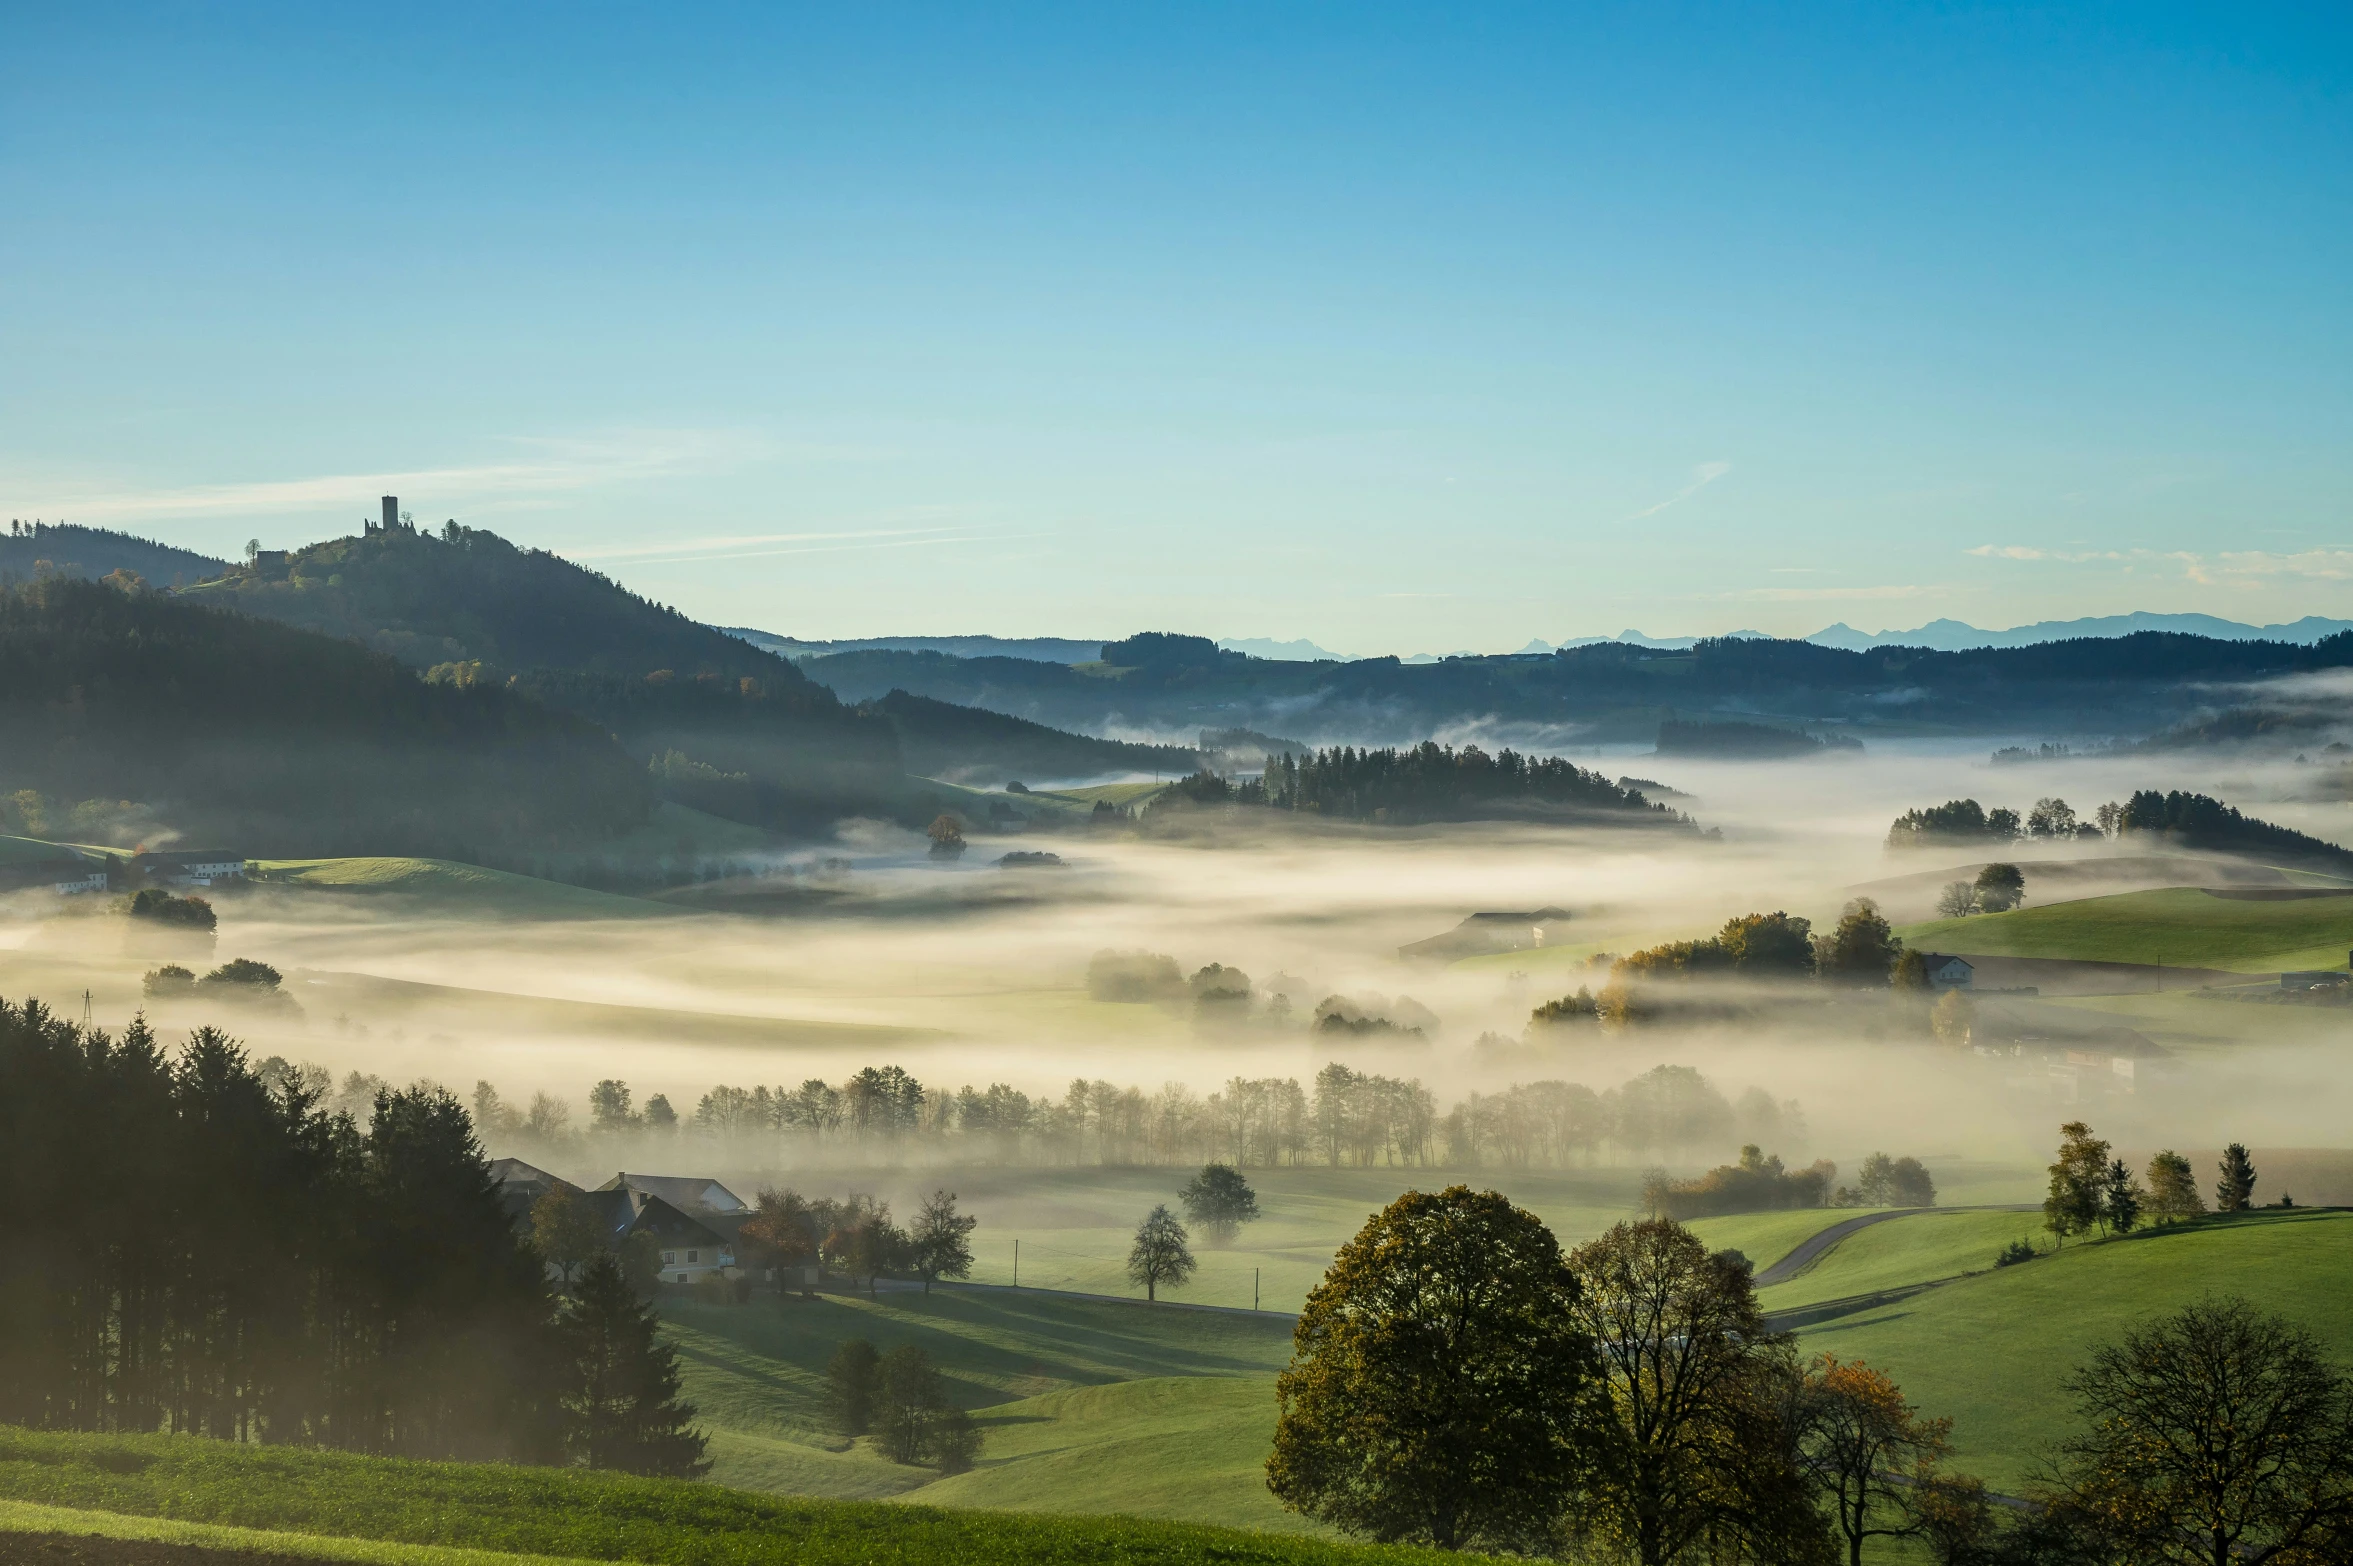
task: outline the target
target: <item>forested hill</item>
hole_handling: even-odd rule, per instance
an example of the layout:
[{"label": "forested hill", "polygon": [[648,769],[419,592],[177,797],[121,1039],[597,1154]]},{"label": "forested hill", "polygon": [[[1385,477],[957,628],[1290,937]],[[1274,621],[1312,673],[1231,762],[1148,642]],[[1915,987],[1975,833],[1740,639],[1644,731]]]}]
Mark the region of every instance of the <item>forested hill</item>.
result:
[{"label": "forested hill", "polygon": [[834,705],[832,693],[811,686],[792,662],[628,591],[608,578],[542,550],[525,550],[492,533],[451,524],[439,533],[396,530],[330,540],[230,571],[187,591],[192,600],[246,612],[359,641],[416,667],[480,661],[507,673],[556,668],[600,675],[640,676],[666,670],[680,677],[752,678],[777,695],[799,691],[822,705]]},{"label": "forested hill", "polygon": [[645,822],[655,797],[646,768],[597,727],[494,684],[429,683],[388,656],[309,631],[205,609],[155,591],[56,577],[0,590],[0,794],[30,788],[57,800],[134,800],[191,844],[253,855],[430,854],[494,863],[592,844]]},{"label": "forested hill", "polygon": [[1853,651],[1794,641],[1726,637],[1675,650],[1606,642],[1547,654],[1452,658],[1420,666],[1390,658],[1314,663],[1262,660],[1219,649],[1204,637],[1140,636],[1107,646],[1099,663],[1064,666],[1010,658],[959,659],[935,653],[859,652],[806,660],[801,667],[849,701],[896,689],[1073,729],[1098,730],[1110,718],[1158,729],[1273,724],[1309,740],[1409,741],[1474,720],[1501,726],[1577,724],[1584,742],[1648,742],[1663,719],[1710,715],[1953,733],[2014,732],[2027,725],[2056,734],[2131,735],[2177,722],[2210,700],[2210,685],[2353,665],[2353,632],[2307,646],[2159,633],[2140,634],[1948,653],[1893,646]]},{"label": "forested hill", "polygon": [[1160,772],[1186,775],[1202,764],[1201,753],[1184,747],[1122,742],[1073,734],[1017,718],[894,691],[864,707],[888,720],[895,730],[906,765],[912,772],[953,781],[988,785],[1010,780],[1035,781],[1088,777],[1117,772]]},{"label": "forested hill", "polygon": [[27,580],[50,573],[94,580],[121,570],[130,572],[159,587],[212,577],[230,568],[225,561],[112,530],[65,524],[11,522],[9,532],[0,538],[0,579]]}]

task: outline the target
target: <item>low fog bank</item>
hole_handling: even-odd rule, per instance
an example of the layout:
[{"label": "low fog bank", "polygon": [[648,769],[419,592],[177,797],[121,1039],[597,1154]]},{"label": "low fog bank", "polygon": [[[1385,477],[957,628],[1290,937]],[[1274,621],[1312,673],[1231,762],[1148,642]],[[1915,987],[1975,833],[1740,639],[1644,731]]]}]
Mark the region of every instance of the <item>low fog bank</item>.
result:
[{"label": "low fog bank", "polygon": [[[1684,1144],[1611,1140],[1547,1156],[1567,1167],[1709,1166],[1754,1139],[1793,1164],[1887,1150],[1947,1167],[1989,1162],[2032,1172],[2060,1118],[2088,1114],[2120,1145],[2327,1144],[2342,1138],[2349,1070],[2313,1038],[2314,1016],[2249,1005],[2127,1015],[2098,1000],[2051,1000],[2008,1031],[2054,1038],[2128,1026],[2166,1051],[2128,1083],[2109,1067],[1955,1049],[1891,1005],[1745,995],[1723,1015],[1531,1033],[1531,1009],[1603,982],[1608,955],[1710,934],[1734,915],[1784,910],[1827,929],[1858,890],[1912,919],[1971,854],[1886,849],[1889,821],[1905,810],[1964,796],[2021,810],[2061,796],[2080,814],[2143,787],[2205,789],[2272,817],[2307,780],[2295,763],[2115,755],[1996,766],[1985,748],[1920,745],[1774,764],[1617,757],[1610,769],[1666,784],[1720,842],[1603,830],[1501,826],[1272,832],[1171,842],[1123,835],[983,838],[960,864],[927,863],[913,834],[853,824],[833,850],[799,857],[786,880],[828,895],[738,916],[641,904],[642,918],[540,918],[443,899],[258,886],[218,897],[219,932],[175,946],[102,910],[19,896],[0,908],[0,990],[117,1026],[142,1006],[166,1033],[217,1021],[263,1054],[399,1083],[427,1077],[468,1097],[484,1082],[519,1116],[543,1093],[582,1134],[597,1082],[628,1083],[638,1110],[658,1094],[680,1122],[667,1142],[630,1130],[602,1150],[497,1128],[493,1150],[587,1165],[684,1162],[754,1181],[798,1168],[1085,1167],[1103,1153],[1017,1151],[920,1136],[824,1142],[772,1123],[758,1136],[695,1122],[717,1089],[780,1095],[896,1066],[936,1105],[970,1085],[1068,1105],[1074,1081],[1165,1101],[1174,1085],[1198,1104],[1242,1082],[1293,1082],[1308,1099],[1329,1064],[1424,1091],[1434,1123],[1522,1083],[1575,1083],[1600,1100],[1662,1064],[1696,1069],[1729,1105],[1756,1094],[1797,1111],[1774,1128],[1727,1124]],[[2226,873],[2114,842],[2004,844],[2034,901]],[[239,1005],[217,993],[147,996],[142,979],[168,960],[197,974],[239,957],[281,972],[283,1001]],[[1522,945],[1451,965],[1399,955],[1483,912],[1528,916]],[[1480,1150],[1433,1132],[1425,1149],[1386,1145],[1342,1160],[1411,1170],[1526,1167],[1532,1155]],[[1106,951],[1165,960],[1178,985],[1108,995],[1089,970]],[[988,862],[1011,848],[1053,848],[1064,867],[1016,874]],[[2353,806],[2307,805],[2301,829],[2341,837]]]}]

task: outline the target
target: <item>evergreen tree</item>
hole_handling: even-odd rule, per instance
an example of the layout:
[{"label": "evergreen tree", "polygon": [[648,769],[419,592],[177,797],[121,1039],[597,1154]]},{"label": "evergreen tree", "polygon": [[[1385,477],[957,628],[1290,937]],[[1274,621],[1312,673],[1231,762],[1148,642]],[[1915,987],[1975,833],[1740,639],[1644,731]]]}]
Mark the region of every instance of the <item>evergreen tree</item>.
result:
[{"label": "evergreen tree", "polygon": [[693,1479],[708,1471],[704,1437],[690,1427],[697,1410],[679,1400],[681,1385],[675,1351],[658,1340],[658,1317],[631,1289],[617,1260],[608,1254],[591,1261],[581,1274],[575,1298],[565,1307],[557,1330],[563,1354],[566,1448],[588,1467]]},{"label": "evergreen tree", "polygon": [[2233,1141],[2226,1149],[2218,1166],[2219,1176],[2216,1189],[2216,1210],[2223,1212],[2246,1211],[2252,1206],[2252,1197],[2258,1177],[2247,1148]]},{"label": "evergreen tree", "polygon": [[2129,1234],[2138,1226],[2143,1212],[2143,1193],[2130,1167],[2121,1159],[2115,1159],[2108,1167],[2103,1194],[2102,1217],[2107,1227],[2116,1234]]}]

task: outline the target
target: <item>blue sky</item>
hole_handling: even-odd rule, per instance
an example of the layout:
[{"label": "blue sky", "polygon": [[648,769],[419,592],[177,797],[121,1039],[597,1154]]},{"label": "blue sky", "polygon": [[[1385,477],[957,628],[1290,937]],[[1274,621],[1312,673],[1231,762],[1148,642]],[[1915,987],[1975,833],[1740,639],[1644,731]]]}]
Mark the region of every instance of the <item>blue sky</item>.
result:
[{"label": "blue sky", "polygon": [[2339,7],[900,7],[457,7],[9,8],[0,141],[0,512],[105,524],[223,552],[349,532],[379,493],[574,556],[704,618],[808,636],[927,633],[1301,635],[1347,651],[1494,650],[1578,634],[2014,622],[2143,608],[2269,620],[2353,612],[2353,14]]}]

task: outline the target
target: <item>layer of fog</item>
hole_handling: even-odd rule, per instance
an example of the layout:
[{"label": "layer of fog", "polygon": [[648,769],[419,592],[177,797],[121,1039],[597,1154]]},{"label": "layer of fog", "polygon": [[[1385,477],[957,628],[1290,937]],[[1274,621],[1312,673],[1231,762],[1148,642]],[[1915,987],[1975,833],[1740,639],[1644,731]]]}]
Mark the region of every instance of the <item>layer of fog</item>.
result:
[{"label": "layer of fog", "polygon": [[[1907,877],[1928,886],[1968,856],[1892,856],[1882,842],[1900,810],[1963,796],[2020,809],[2057,794],[2083,813],[2141,787],[2201,788],[2311,831],[2342,835],[2345,807],[2296,815],[2266,801],[2296,790],[2294,763],[2127,755],[1996,767],[1979,744],[1876,747],[1867,755],[1765,765],[1619,757],[1609,768],[1663,781],[1720,842],[1685,834],[1499,827],[1291,831],[1264,821],[1245,838],[1168,841],[1112,835],[978,836],[963,862],[932,863],[915,835],[866,823],[843,829],[838,900],[789,917],[662,913],[618,921],[453,917],[456,907],[372,894],[257,888],[222,899],[219,937],[184,965],[251,956],[283,970],[300,1015],[178,1004],[155,1014],[167,1031],[214,1019],[267,1052],[401,1081],[492,1082],[514,1104],[543,1089],[582,1109],[590,1083],[617,1077],[687,1113],[713,1084],[787,1086],[894,1062],[937,1089],[999,1082],[1058,1098],[1073,1077],[1210,1091],[1231,1076],[1308,1078],[1328,1060],[1425,1081],[1443,1109],[1466,1092],[1555,1077],[1605,1090],[1661,1062],[1697,1066],[1730,1098],[1753,1086],[1804,1105],[1808,1145],[1777,1151],[1849,1161],[1872,1149],[2032,1164],[2072,1105],[2033,1071],[1859,1024],[1853,1011],[1778,1012],[1779,1022],[1581,1032],[1516,1050],[1475,1047],[1483,1032],[1519,1037],[1531,1005],[1601,979],[1574,967],[1584,955],[1707,934],[1738,913],[1785,909],[1827,928],[1856,889]],[[2081,1107],[2125,1142],[2324,1144],[2342,1139],[2349,1069],[2314,1039],[2314,1014],[2217,1003],[2193,1040],[2156,1019],[2145,1030],[2179,1055],[2173,1074]],[[126,949],[120,920],[56,916],[37,898],[14,899],[0,922],[0,995],[36,994],[65,1013],[119,1027],[142,1003],[138,979],[158,949]],[[1106,948],[1167,953],[1187,972],[1215,961],[1247,972],[1263,997],[1278,982],[1295,1008],[1289,1025],[1203,1030],[1180,1008],[1092,1004],[1082,986],[1089,957]],[[1455,968],[1410,964],[1395,949],[1454,927],[1467,913],[1567,908],[1567,951]],[[1306,1015],[1327,995],[1409,996],[1441,1019],[1433,1038],[1411,1042],[1309,1034]],[[2034,899],[2037,863],[2133,859],[2130,847],[2016,844]],[[989,861],[1013,848],[1052,849],[1069,862],[1061,871],[999,871]],[[2146,884],[2145,870],[2119,864],[2116,885]]]}]

